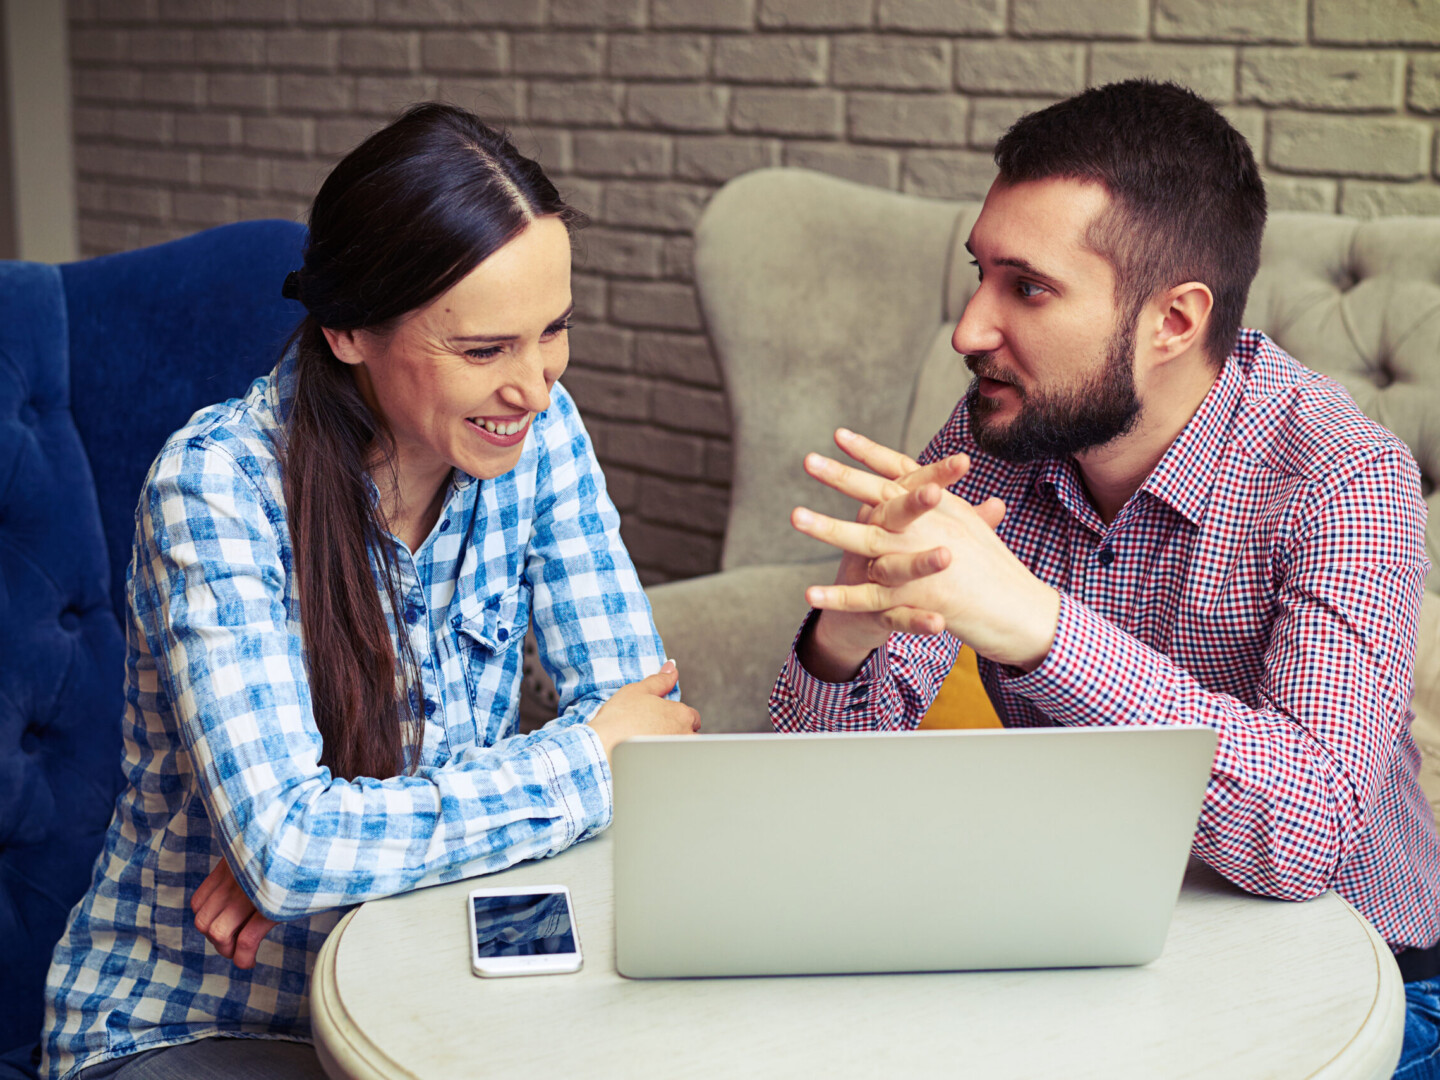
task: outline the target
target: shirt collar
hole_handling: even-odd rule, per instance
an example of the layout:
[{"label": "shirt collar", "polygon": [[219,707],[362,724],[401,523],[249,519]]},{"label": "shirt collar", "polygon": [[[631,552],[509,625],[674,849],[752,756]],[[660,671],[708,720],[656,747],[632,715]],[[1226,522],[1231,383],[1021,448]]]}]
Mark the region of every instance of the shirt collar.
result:
[{"label": "shirt collar", "polygon": [[1242,331],[1241,340],[1226,361],[1197,412],[1190,419],[1139,489],[1167,504],[1193,524],[1200,524],[1214,488],[1220,461],[1242,399],[1244,387],[1258,346],[1263,336],[1254,331]]}]

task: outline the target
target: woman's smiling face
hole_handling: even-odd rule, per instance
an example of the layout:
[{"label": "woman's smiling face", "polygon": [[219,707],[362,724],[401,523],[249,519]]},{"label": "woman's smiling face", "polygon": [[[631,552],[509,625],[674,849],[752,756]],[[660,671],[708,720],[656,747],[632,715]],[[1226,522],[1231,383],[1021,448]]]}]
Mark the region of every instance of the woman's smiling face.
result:
[{"label": "woman's smiling face", "polygon": [[570,238],[564,223],[554,216],[537,218],[434,301],[407,314],[390,333],[324,331],[337,358],[353,366],[356,382],[369,407],[383,419],[394,439],[396,472],[406,501],[427,500],[445,482],[452,467],[481,479],[495,478],[516,467],[533,418],[550,406],[550,389],[568,364],[568,326],[572,308]]}]

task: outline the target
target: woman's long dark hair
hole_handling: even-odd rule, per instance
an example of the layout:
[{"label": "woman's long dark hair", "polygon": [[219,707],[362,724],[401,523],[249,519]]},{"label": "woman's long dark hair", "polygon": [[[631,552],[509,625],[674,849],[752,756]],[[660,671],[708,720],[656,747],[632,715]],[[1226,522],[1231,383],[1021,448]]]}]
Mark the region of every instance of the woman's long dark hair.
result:
[{"label": "woman's long dark hair", "polygon": [[538,216],[555,215],[573,229],[581,220],[535,162],[519,154],[506,136],[459,107],[427,102],[413,107],[348,154],[327,177],[312,205],[303,267],[286,284],[308,311],[293,337],[297,350],[294,399],[284,422],[282,465],[313,713],[323,740],[322,760],[335,776],[386,778],[419,761],[424,726],[419,668],[402,632],[402,656],[396,657],[371,563],[380,571],[398,625],[402,610],[394,552],[380,502],[371,500],[369,476],[393,458],[393,442],[384,422],[363,401],[349,368],[335,357],[321,329],[388,331],[396,321],[454,285]]}]

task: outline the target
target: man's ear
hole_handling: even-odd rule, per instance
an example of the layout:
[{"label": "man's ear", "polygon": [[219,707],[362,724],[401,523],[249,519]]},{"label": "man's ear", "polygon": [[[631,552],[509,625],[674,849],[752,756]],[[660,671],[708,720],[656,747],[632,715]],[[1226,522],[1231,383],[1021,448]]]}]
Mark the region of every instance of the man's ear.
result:
[{"label": "man's ear", "polygon": [[1176,358],[1202,342],[1213,307],[1213,294],[1205,284],[1192,281],[1171,288],[1161,295],[1151,307],[1153,317],[1147,321],[1152,330],[1151,339],[1146,343],[1161,362]]},{"label": "man's ear", "polygon": [[351,365],[359,365],[364,363],[368,357],[367,347],[371,344],[363,331],[353,330],[337,330],[322,327],[322,331],[335,357],[343,363]]}]

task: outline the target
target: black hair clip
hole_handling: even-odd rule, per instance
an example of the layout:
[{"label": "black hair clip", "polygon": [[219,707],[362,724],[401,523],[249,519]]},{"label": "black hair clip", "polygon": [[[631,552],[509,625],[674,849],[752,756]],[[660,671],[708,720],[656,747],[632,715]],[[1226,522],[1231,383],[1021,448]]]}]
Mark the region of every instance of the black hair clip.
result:
[{"label": "black hair clip", "polygon": [[281,294],[283,298],[298,301],[300,300],[299,271],[291,271],[286,276],[282,285]]}]

